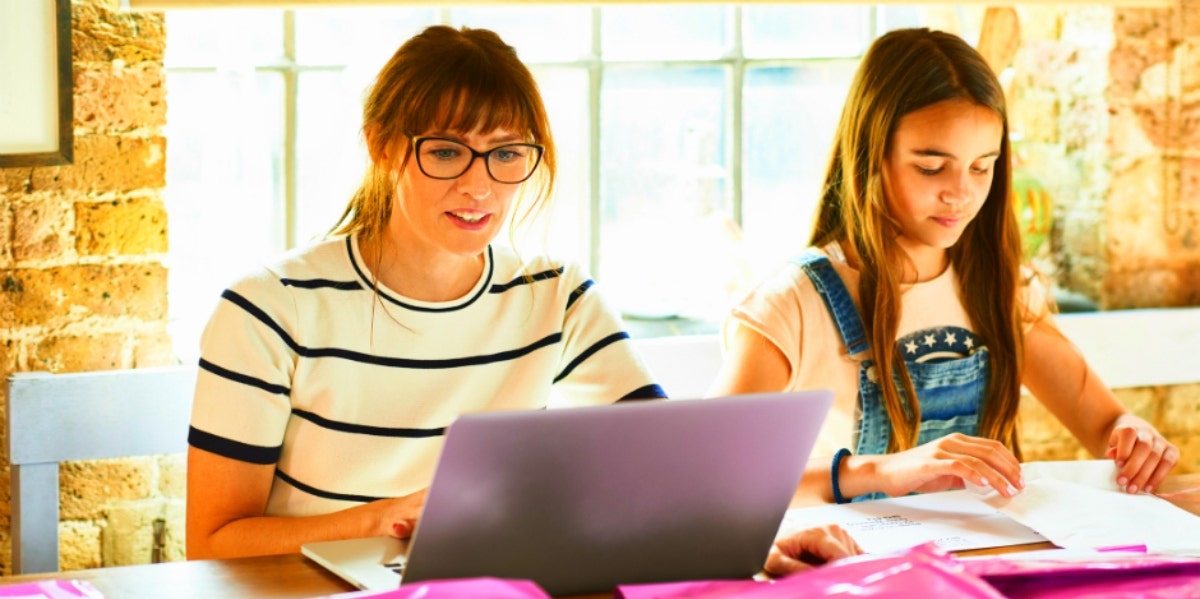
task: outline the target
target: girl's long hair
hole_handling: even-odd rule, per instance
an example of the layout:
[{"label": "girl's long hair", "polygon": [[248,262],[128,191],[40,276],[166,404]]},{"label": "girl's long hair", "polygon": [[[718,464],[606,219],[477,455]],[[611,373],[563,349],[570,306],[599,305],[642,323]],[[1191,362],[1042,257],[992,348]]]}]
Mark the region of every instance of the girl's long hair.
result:
[{"label": "girl's long hair", "polygon": [[[540,166],[524,185],[509,222],[510,235],[539,216],[548,204],[556,176],[556,152],[547,113],[534,77],[517,56],[516,51],[491,30],[461,27],[430,26],[404,43],[380,71],[365,100],[363,111],[363,127],[371,160],[360,187],[351,198],[330,235],[358,234],[371,240],[381,235],[390,217],[395,197],[393,173],[405,167],[412,156],[412,137],[430,130],[488,132],[501,128],[524,134],[528,140],[545,146]],[[402,156],[399,162],[384,157]]]},{"label": "girl's long hair", "polygon": [[[989,350],[990,371],[979,424],[979,435],[1000,441],[1020,457],[1016,423],[1023,352],[1023,336],[1018,298],[1022,254],[1018,227],[1011,203],[1011,159],[1004,94],[998,80],[982,56],[959,37],[925,28],[896,30],[879,38],[866,53],[854,79],[840,120],[810,244],[819,247],[838,241],[859,257],[861,309],[879,375],[885,407],[893,426],[889,451],[901,451],[917,445],[921,412],[910,376],[896,342],[901,303],[900,274],[908,258],[896,241],[901,232],[896,220],[888,213],[882,182],[882,168],[900,118],[912,112],[943,101],[961,99],[993,110],[1004,121],[1001,149],[989,194],[978,215],[965,229],[961,239],[947,252],[959,278],[959,293],[971,323]],[[896,376],[904,392],[891,383]]]}]

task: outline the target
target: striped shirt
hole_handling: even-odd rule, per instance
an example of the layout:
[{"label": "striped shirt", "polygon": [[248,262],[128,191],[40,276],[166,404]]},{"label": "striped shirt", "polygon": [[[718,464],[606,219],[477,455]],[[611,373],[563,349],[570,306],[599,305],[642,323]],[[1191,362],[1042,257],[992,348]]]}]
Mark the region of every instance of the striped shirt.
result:
[{"label": "striped shirt", "polygon": [[189,442],[194,447],[248,463],[277,466],[266,514],[300,516],[327,513],[380,498],[401,496],[428,487],[447,426],[461,413],[603,404],[623,399],[665,397],[637,356],[618,315],[605,304],[581,268],[540,258],[523,260],[506,247],[488,247],[482,278],[470,292],[457,300],[433,303],[408,299],[381,286],[376,290],[353,237],[341,237],[291,252],[276,263],[243,278],[225,291],[203,335]]}]

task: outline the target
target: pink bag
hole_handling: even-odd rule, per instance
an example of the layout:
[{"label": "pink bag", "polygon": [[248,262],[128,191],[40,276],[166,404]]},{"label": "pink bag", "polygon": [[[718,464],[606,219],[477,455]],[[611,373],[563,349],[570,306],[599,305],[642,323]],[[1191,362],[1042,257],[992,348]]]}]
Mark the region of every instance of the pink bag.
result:
[{"label": "pink bag", "polygon": [[486,577],[423,582],[383,591],[360,591],[326,596],[313,599],[361,599],[365,598],[378,599],[455,599],[484,597],[498,599],[552,599],[541,588],[531,581],[525,580],[509,580]]},{"label": "pink bag", "polygon": [[12,597],[24,599],[74,599],[78,598],[95,599],[104,599],[104,595],[88,582],[79,580],[50,580],[4,586],[0,586],[0,598],[7,597]]},{"label": "pink bag", "polygon": [[1189,599],[1200,597],[1200,560],[1162,555],[1138,555],[1100,556],[1082,561],[1022,561],[998,557],[986,559],[964,561],[966,570],[982,577],[998,590],[1013,599],[1122,599],[1131,598],[1154,599]]},{"label": "pink bag", "polygon": [[735,597],[749,599],[767,599],[803,597],[911,597],[918,588],[922,597],[951,597],[965,599],[1005,599],[1002,595],[980,578],[964,571],[962,564],[934,544],[930,543],[892,554],[863,556],[844,559],[814,569],[771,581],[721,581],[642,585],[624,585],[617,588],[617,599],[713,599]]},{"label": "pink bag", "polygon": [[957,560],[932,543],[886,555],[857,556],[772,581],[710,581],[624,586],[617,588],[618,599],[721,599],[735,597],[749,599],[779,599],[795,597],[913,597],[915,592],[922,597],[981,599],[1200,599],[1200,560],[1160,555],[1104,555],[1067,561],[1031,560],[1024,561],[1001,557]]}]

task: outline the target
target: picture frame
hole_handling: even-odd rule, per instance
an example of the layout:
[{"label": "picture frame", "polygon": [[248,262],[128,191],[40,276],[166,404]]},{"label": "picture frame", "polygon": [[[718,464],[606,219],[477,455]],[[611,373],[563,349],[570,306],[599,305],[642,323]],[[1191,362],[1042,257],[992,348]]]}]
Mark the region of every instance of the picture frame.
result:
[{"label": "picture frame", "polygon": [[0,88],[7,91],[0,95],[0,168],[26,166],[51,166],[69,164],[73,161],[73,75],[71,43],[71,0],[0,0]]}]

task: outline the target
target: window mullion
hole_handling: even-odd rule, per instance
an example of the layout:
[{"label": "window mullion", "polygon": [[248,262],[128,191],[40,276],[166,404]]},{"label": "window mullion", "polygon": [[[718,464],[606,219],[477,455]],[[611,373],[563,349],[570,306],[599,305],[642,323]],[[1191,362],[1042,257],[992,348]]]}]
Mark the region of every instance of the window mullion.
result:
[{"label": "window mullion", "polygon": [[600,182],[601,162],[601,128],[600,124],[601,102],[601,87],[603,76],[603,67],[601,41],[601,7],[595,6],[591,9],[592,21],[592,44],[588,70],[588,119],[589,137],[588,142],[589,152],[588,169],[589,191],[588,198],[589,202],[588,211],[589,242],[587,260],[592,277],[598,277],[600,270],[601,224],[601,186]]},{"label": "window mullion", "polygon": [[298,152],[297,145],[298,77],[296,57],[295,30],[295,12],[286,9],[283,13],[283,24],[284,64],[282,70],[284,81],[284,121],[283,134],[284,138],[283,165],[283,213],[281,234],[285,247],[289,249],[296,246],[298,213],[297,184]]},{"label": "window mullion", "polygon": [[730,116],[731,137],[729,162],[730,168],[731,216],[740,228],[743,224],[743,193],[742,184],[743,180],[742,169],[743,145],[743,88],[746,63],[742,37],[742,6],[735,6],[733,14],[733,61],[732,65],[730,98],[732,114]]}]

